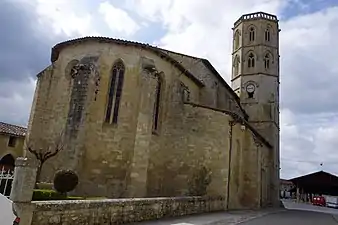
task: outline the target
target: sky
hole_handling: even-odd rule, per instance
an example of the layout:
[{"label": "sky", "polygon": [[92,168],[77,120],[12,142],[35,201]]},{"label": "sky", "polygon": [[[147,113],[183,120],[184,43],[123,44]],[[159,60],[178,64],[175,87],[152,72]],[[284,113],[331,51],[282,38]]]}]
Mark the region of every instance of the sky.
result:
[{"label": "sky", "polygon": [[322,170],[338,175],[338,123],[338,101],[334,98],[338,97],[338,44],[335,40],[338,36],[338,0],[211,0],[86,0],[0,0],[0,121],[26,126],[35,89],[36,74],[50,64],[50,51],[55,44],[69,39],[84,36],[105,36],[143,42],[171,50],[208,59],[230,85],[232,30],[233,23],[243,14],[260,11],[277,15],[280,21],[280,57],[281,72],[280,76],[281,144],[281,177],[287,179],[317,171]]}]

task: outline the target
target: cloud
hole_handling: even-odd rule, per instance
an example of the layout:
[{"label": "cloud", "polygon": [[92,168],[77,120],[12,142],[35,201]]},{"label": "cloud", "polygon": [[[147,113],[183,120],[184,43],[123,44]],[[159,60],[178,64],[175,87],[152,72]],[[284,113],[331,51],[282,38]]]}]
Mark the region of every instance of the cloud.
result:
[{"label": "cloud", "polygon": [[[28,122],[28,114],[31,107],[33,94],[35,89],[35,81],[32,77],[28,77],[21,80],[9,80],[0,82],[0,102],[1,106],[0,115],[0,121],[5,121],[9,123],[17,124],[19,125],[26,126]],[[14,91],[10,89],[15,88]]]},{"label": "cloud", "polygon": [[13,5],[10,1],[4,1],[0,3],[0,28],[1,32],[0,39],[0,82],[5,82],[9,80],[13,80],[20,79],[43,68],[43,65],[48,63],[47,46],[45,42],[40,40],[40,36],[34,32],[35,28],[33,22],[36,18],[32,12],[31,14],[32,9],[29,4],[26,7]]},{"label": "cloud", "polygon": [[129,16],[127,12],[119,8],[117,8],[112,4],[107,1],[101,3],[98,10],[104,17],[106,22],[111,30],[119,33],[122,35],[130,36],[132,35],[140,29],[140,26]]},{"label": "cloud", "polygon": [[53,30],[54,34],[60,34],[65,35],[69,37],[81,35],[99,35],[95,28],[94,23],[94,19],[92,15],[88,12],[89,8],[89,4],[87,2],[79,0],[74,0],[70,1],[66,0],[59,0],[55,1],[45,0],[36,0],[36,13],[39,18],[38,21],[44,25],[44,31],[47,31],[47,27]]},{"label": "cloud", "polygon": [[[281,41],[281,62],[282,66],[281,73],[285,76],[281,77],[282,87],[283,106],[289,107],[296,113],[306,114],[328,112],[334,112],[338,110],[338,103],[332,100],[338,93],[334,80],[337,80],[338,66],[337,68],[338,55],[335,53],[338,49],[335,38],[338,34],[338,28],[336,25],[338,22],[338,7],[333,7],[311,14],[295,17],[281,24],[283,30]],[[294,94],[298,92],[302,91],[302,94]]]},{"label": "cloud", "polygon": [[49,39],[46,31],[44,34],[40,30],[41,28],[37,22],[39,18],[34,12],[34,8],[32,4],[27,4],[21,1],[10,1],[5,0],[0,3],[0,68],[0,103],[1,107],[0,114],[0,119],[4,121],[16,123],[23,125],[27,124],[29,113],[34,91],[34,83],[35,75],[48,65],[50,56],[50,45],[61,37],[57,35],[51,35]]},{"label": "cloud", "polygon": [[335,137],[338,131],[338,102],[334,99],[338,92],[336,87],[338,68],[337,43],[334,38],[338,36],[338,8],[333,1],[324,5],[315,0],[311,5],[302,0],[239,0],[235,2],[228,0],[214,0],[212,5],[206,1],[186,0],[127,0],[122,3],[116,0],[104,1],[75,0],[71,1],[61,0],[56,1],[40,0],[29,1],[23,0],[5,0],[0,2],[0,104],[5,108],[0,113],[0,120],[26,125],[33,95],[35,75],[50,63],[50,48],[58,42],[79,36],[100,35],[132,39],[141,37],[155,45],[183,53],[208,58],[229,83],[231,69],[232,25],[242,14],[258,11],[265,11],[279,16],[281,30],[280,36],[281,62],[281,177],[289,178],[322,169],[338,174],[338,169],[334,167],[338,157],[335,147],[338,144]]}]

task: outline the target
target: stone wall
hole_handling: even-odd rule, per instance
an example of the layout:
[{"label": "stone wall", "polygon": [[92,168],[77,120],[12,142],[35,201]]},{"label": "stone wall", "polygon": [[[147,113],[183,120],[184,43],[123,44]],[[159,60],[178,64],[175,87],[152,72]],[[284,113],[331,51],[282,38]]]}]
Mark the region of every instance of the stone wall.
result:
[{"label": "stone wall", "polygon": [[238,123],[232,127],[232,146],[230,155],[231,155],[229,186],[229,200],[228,209],[248,209],[264,207],[271,205],[271,198],[270,187],[272,182],[270,174],[273,169],[271,166],[271,157],[272,149],[261,143],[248,127]]},{"label": "stone wall", "polygon": [[142,198],[106,200],[93,200],[71,201],[60,201],[32,202],[33,208],[33,216],[31,225],[55,225],[59,224],[66,225],[78,225],[89,224],[93,225],[110,224],[120,224],[136,222],[150,220],[154,220],[166,217],[171,217],[187,215],[191,214],[204,213],[224,210],[224,199],[220,197],[210,197],[206,198],[200,197],[183,197],[179,198]]},{"label": "stone wall", "polygon": [[17,136],[13,136],[16,137],[16,142],[14,147],[8,146],[9,139],[11,135],[5,134],[0,134],[0,159],[3,157],[8,154],[12,155],[14,159],[18,157],[23,156],[23,146],[25,137]]},{"label": "stone wall", "polygon": [[[189,87],[191,100],[198,101],[199,95],[199,87],[190,79],[184,76],[173,66],[156,55],[148,51],[133,47],[91,42],[87,44],[73,46],[63,50],[60,54],[59,59],[39,74],[28,130],[28,142],[35,148],[48,148],[57,138],[61,132],[71,130],[67,134],[76,134],[76,138],[71,138],[66,143],[66,149],[62,151],[55,157],[45,163],[42,172],[42,180],[50,182],[56,169],[69,168],[75,169],[78,173],[80,180],[76,193],[85,196],[128,197],[144,197],[145,193],[140,186],[140,181],[146,181],[147,161],[147,151],[150,140],[154,136],[151,127],[153,104],[153,97],[155,86],[150,84],[155,82],[142,69],[143,59],[147,58],[152,61],[157,70],[163,72],[164,83],[162,95],[163,99],[160,111],[162,116],[160,121],[164,121],[169,109],[173,111],[176,106],[173,102],[177,101],[177,89],[171,88],[183,82]],[[97,95],[93,96],[94,90],[87,90],[86,102],[81,108],[84,112],[76,124],[72,124],[69,120],[72,109],[72,90],[74,86],[74,80],[70,75],[70,69],[77,62],[83,62],[88,59],[96,66],[95,70],[99,73],[100,79],[99,89]],[[125,74],[117,125],[104,122],[111,75],[111,70],[114,62],[119,59],[123,61],[125,68]],[[88,84],[92,85],[93,79],[91,78]],[[82,80],[81,85],[88,81]],[[79,132],[74,132],[73,126]],[[28,153],[26,157],[32,157]],[[79,78],[84,77],[82,73]]]},{"label": "stone wall", "polygon": [[[148,196],[181,196],[192,195],[191,190],[198,187],[193,187],[194,183],[193,179],[205,168],[210,174],[210,182],[206,190],[208,195],[217,195],[226,197],[226,193],[229,167],[228,161],[228,146],[229,140],[228,132],[230,116],[218,111],[200,107],[195,107],[189,104],[183,104],[183,102],[177,102],[176,107],[171,109],[159,136],[153,136],[152,141],[148,174]],[[170,179],[165,178],[170,177]]]},{"label": "stone wall", "polygon": [[215,108],[232,111],[244,116],[243,110],[241,108],[238,100],[236,100],[237,96],[235,96],[233,92],[228,85],[220,75],[215,71],[211,71],[212,67],[207,60],[169,51],[167,50],[163,50],[169,55],[184,65],[185,68],[190,71],[199,79],[205,84],[205,88],[201,91],[200,96],[200,104]]}]

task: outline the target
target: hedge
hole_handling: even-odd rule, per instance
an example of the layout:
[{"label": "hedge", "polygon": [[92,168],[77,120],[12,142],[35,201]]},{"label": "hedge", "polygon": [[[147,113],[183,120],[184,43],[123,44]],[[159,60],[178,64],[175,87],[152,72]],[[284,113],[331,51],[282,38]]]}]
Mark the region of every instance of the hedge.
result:
[{"label": "hedge", "polygon": [[36,201],[53,200],[79,200],[84,199],[81,197],[70,197],[65,194],[62,194],[57,192],[53,190],[39,189],[35,189],[33,192],[33,194],[32,201]]}]

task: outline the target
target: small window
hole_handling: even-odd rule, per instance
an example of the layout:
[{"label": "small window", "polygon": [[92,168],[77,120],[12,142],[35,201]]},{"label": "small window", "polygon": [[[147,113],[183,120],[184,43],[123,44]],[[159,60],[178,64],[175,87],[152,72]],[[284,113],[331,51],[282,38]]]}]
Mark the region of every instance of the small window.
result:
[{"label": "small window", "polygon": [[240,60],[238,56],[235,56],[234,65],[234,76],[238,75],[239,74]]},{"label": "small window", "polygon": [[12,136],[9,137],[8,146],[11,147],[15,147],[16,143],[16,137]]},{"label": "small window", "polygon": [[255,58],[253,53],[250,53],[248,59],[248,67],[251,68],[255,67]]},{"label": "small window", "polygon": [[190,100],[190,92],[188,87],[183,83],[181,83],[181,89],[182,101],[185,102],[189,102]]},{"label": "small window", "polygon": [[234,38],[234,50],[235,50],[239,48],[239,45],[240,37],[238,29],[235,33]]},{"label": "small window", "polygon": [[264,58],[264,65],[265,69],[269,69],[270,67],[270,58],[269,54],[266,54]]},{"label": "small window", "polygon": [[255,31],[254,27],[251,27],[249,30],[249,41],[252,42],[255,40]]},{"label": "small window", "polygon": [[159,76],[158,78],[155,95],[154,109],[153,116],[153,131],[157,131],[159,127],[160,108],[161,100],[162,89],[163,81],[162,83],[162,78]]},{"label": "small window", "polygon": [[270,30],[268,27],[265,31],[265,41],[269,42],[270,40]]}]

